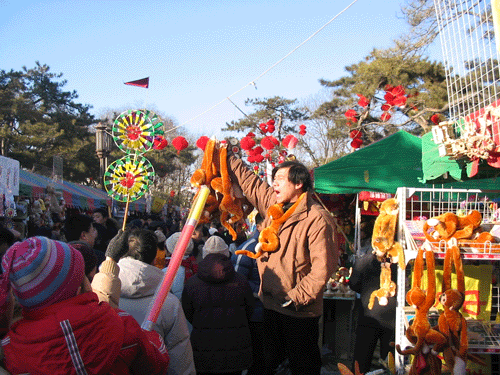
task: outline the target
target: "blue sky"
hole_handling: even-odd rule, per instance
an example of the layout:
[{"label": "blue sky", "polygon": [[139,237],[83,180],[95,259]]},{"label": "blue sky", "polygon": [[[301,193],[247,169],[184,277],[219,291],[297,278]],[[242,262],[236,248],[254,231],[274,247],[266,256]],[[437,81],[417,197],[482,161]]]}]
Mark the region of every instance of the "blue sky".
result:
[{"label": "blue sky", "polygon": [[[256,86],[246,86],[291,51],[349,5],[353,0],[322,1],[302,0],[196,0],[172,1],[80,0],[48,1],[0,0],[0,69],[8,70],[34,67],[36,61],[49,65],[53,72],[62,74],[68,82],[66,90],[77,90],[79,102],[93,106],[92,113],[100,116],[109,109],[120,110],[147,107],[167,115],[193,135],[223,136],[219,129],[227,122],[240,118],[241,114],[226,98],[235,93],[230,99],[244,111],[252,112],[243,102],[248,98],[266,98],[278,95],[286,98],[304,100],[320,91],[319,78],[334,79],[344,75],[344,66],[358,62],[374,48],[387,48],[407,27],[401,16],[399,1],[375,0],[359,0],[320,32],[256,82]],[[150,76],[150,88],[146,89],[123,85],[127,81],[143,78]],[[205,111],[222,101],[214,110]]]}]

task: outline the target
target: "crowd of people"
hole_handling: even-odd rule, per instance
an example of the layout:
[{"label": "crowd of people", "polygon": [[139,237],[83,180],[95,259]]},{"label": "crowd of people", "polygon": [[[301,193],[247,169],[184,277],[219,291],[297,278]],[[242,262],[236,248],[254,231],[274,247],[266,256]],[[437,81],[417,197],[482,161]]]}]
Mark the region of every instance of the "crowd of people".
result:
[{"label": "crowd of people", "polygon": [[[287,359],[292,374],[320,374],[321,364],[318,323],[323,311],[323,290],[338,261],[338,248],[334,241],[332,217],[312,196],[310,175],[306,167],[295,161],[284,162],[275,168],[271,187],[233,155],[229,157],[233,182],[239,185],[247,198],[257,210],[252,231],[242,232],[234,242],[226,229],[216,221],[198,225],[194,231],[165,302],[151,332],[141,328],[181,235],[182,222],[176,218],[152,218],[130,220],[125,227],[109,215],[108,207],[94,210],[91,215],[79,213],[66,216],[58,232],[42,231],[22,240],[6,236],[0,247],[2,271],[0,278],[0,304],[3,359],[3,368],[11,374],[230,374],[273,374],[283,361]],[[267,212],[271,205],[291,214],[277,233],[278,248],[255,259],[235,254],[236,250],[247,250],[255,253],[261,231],[272,224]]]}]

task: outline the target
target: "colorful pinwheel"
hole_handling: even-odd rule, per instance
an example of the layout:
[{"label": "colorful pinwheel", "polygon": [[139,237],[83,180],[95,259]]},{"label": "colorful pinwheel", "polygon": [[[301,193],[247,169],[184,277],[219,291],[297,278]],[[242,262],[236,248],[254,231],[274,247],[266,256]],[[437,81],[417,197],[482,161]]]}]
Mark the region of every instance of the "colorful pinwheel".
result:
[{"label": "colorful pinwheel", "polygon": [[126,155],[126,156],[113,162],[108,168],[104,175],[104,185],[108,194],[117,201],[125,202],[137,200],[146,193],[150,185],[153,181],[155,173],[152,164],[144,157],[140,155]]},{"label": "colorful pinwheel", "polygon": [[155,117],[155,115],[148,111],[145,112],[137,110],[129,110],[120,114],[113,123],[112,131],[114,141],[121,150],[127,153],[143,153],[149,151],[153,146],[154,135],[159,134],[152,121]]}]

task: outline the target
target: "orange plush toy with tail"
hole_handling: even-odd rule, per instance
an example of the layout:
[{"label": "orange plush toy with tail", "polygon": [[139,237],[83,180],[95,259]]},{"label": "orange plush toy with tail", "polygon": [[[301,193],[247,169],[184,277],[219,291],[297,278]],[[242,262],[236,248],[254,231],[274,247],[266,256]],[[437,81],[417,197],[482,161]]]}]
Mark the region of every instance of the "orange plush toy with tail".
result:
[{"label": "orange plush toy with tail", "polygon": [[[445,354],[446,361],[448,366],[453,369],[453,374],[465,374],[466,370],[467,352],[468,348],[467,327],[466,321],[459,310],[462,306],[465,299],[465,286],[464,271],[456,238],[452,238],[448,243],[445,256],[443,272],[443,290],[439,299],[444,309],[438,320],[439,331],[447,337],[449,347],[452,353]],[[455,267],[457,285],[456,289],[452,289],[452,260]]]},{"label": "orange plush toy with tail", "polygon": [[420,247],[414,265],[414,284],[411,289],[407,292],[406,297],[407,303],[416,307],[416,313],[413,322],[410,327],[406,330],[405,334],[409,341],[415,346],[403,351],[398,344],[396,348],[399,354],[406,355],[415,355],[408,375],[425,374],[441,375],[441,360],[437,357],[437,353],[436,349],[442,346],[446,342],[446,338],[443,334],[436,330],[431,328],[427,315],[429,310],[435,302],[436,289],[435,266],[434,253],[430,250],[425,251],[425,257],[427,265],[427,280],[428,288],[426,292],[421,289],[421,281],[423,273],[424,261],[424,250]]},{"label": "orange plush toy with tail", "polygon": [[279,247],[279,230],[281,226],[293,213],[298,205],[306,195],[306,193],[302,193],[296,202],[285,212],[283,210],[283,204],[276,204],[268,208],[267,214],[272,220],[271,225],[261,231],[258,241],[259,241],[255,248],[255,253],[247,250],[237,250],[234,254],[242,254],[254,259],[258,258],[265,252],[275,252]]},{"label": "orange plush toy with tail", "polygon": [[391,274],[390,263],[384,262],[381,263],[380,284],[380,289],[376,290],[371,293],[369,302],[368,307],[371,311],[374,305],[375,300],[377,297],[380,305],[385,307],[388,303],[388,297],[394,297],[396,293],[396,285],[391,278]]},{"label": "orange plush toy with tail", "polygon": [[382,202],[379,212],[374,224],[372,235],[372,251],[377,257],[379,261],[384,262],[388,258],[391,263],[398,263],[401,269],[405,269],[404,251],[399,243],[395,241],[395,237],[396,227],[399,210],[399,206],[397,200],[394,198],[390,198]]}]

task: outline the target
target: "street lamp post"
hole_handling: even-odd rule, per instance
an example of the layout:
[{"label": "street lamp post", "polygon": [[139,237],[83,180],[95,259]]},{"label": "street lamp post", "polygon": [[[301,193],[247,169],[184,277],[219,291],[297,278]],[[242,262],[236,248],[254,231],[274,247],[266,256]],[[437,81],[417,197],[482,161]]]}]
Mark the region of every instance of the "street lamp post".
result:
[{"label": "street lamp post", "polygon": [[107,130],[106,124],[99,122],[96,128],[96,153],[99,159],[100,164],[99,179],[100,188],[104,189],[104,174],[108,166],[108,157],[110,153],[111,149],[111,137]]}]

